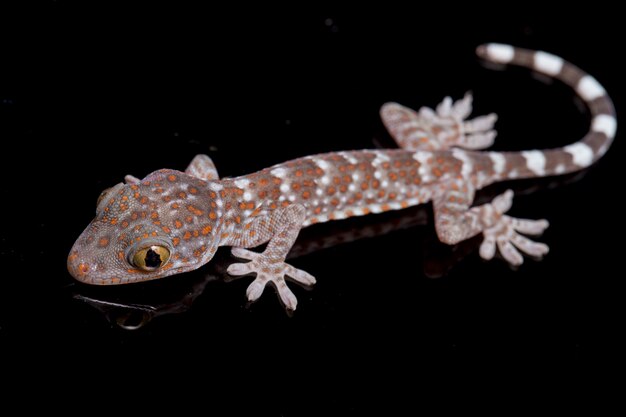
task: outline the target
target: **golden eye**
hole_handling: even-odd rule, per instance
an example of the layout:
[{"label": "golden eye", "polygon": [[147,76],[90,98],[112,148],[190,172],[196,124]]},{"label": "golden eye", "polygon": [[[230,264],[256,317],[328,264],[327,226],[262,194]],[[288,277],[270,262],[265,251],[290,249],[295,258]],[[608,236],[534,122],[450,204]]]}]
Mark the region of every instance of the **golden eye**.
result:
[{"label": "golden eye", "polygon": [[153,271],[165,265],[168,261],[170,257],[170,253],[169,249],[163,246],[153,245],[136,251],[132,258],[132,262],[134,266],[145,271]]}]

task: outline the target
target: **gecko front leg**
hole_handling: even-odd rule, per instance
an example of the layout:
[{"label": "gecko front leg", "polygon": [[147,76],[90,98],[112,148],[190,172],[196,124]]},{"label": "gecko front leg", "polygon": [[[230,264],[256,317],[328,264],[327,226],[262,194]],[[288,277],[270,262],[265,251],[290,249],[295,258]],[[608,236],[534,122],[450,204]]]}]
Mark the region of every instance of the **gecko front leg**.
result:
[{"label": "gecko front leg", "polygon": [[[254,233],[254,238],[241,239],[237,242],[232,242],[233,247],[232,252],[235,257],[249,260],[249,263],[237,263],[230,265],[227,271],[230,275],[239,276],[256,273],[256,278],[247,289],[246,293],[249,301],[255,301],[261,296],[267,283],[273,283],[281,300],[289,310],[295,310],[297,305],[297,299],[285,282],[286,276],[301,284],[309,286],[316,282],[314,277],[308,273],[285,263],[286,257],[296,239],[304,221],[306,211],[304,206],[295,204],[290,206],[273,211],[270,215],[257,218],[251,223],[250,231]],[[266,249],[261,253],[257,253],[244,248],[257,246],[269,240]]]},{"label": "gecko front leg", "polygon": [[458,179],[444,185],[444,189],[433,201],[437,235],[442,242],[449,244],[454,244],[472,237],[482,232],[484,236],[479,253],[483,259],[490,260],[495,254],[496,246],[505,260],[513,265],[519,265],[523,263],[523,258],[520,251],[532,256],[540,257],[548,253],[548,246],[542,243],[535,242],[520,234],[539,235],[548,227],[548,222],[544,220],[531,220],[514,218],[504,214],[509,210],[512,204],[513,193],[510,189],[498,196],[490,203],[470,208],[474,195],[474,189],[472,185]]}]

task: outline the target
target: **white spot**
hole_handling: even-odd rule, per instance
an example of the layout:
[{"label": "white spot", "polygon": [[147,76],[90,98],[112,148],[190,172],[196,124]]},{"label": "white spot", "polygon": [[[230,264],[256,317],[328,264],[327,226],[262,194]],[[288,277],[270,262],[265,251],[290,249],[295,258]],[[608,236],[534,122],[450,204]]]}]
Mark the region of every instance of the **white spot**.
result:
[{"label": "white spot", "polygon": [[323,194],[323,190],[321,188],[317,188],[315,192],[317,196],[322,196]]},{"label": "white spot", "polygon": [[406,195],[407,191],[406,187],[402,187],[399,189],[399,193],[403,195]]},{"label": "white spot", "polygon": [[496,174],[500,174],[504,171],[506,163],[506,158],[501,153],[497,152],[491,152],[488,154],[493,164],[493,169]]},{"label": "white spot", "polygon": [[325,160],[323,159],[314,159],[313,162],[321,169],[325,171],[331,167],[331,164]]},{"label": "white spot", "polygon": [[564,173],[566,169],[564,164],[560,164],[556,166],[555,171],[556,174],[560,174]]},{"label": "white spot", "polygon": [[347,197],[344,195],[340,197],[340,202],[342,203],[346,203],[347,201]]},{"label": "white spot", "polygon": [[537,175],[541,176],[545,175],[545,166],[546,160],[545,156],[543,152],[538,150],[532,150],[530,151],[525,151],[521,152],[522,156],[526,159],[526,162],[528,169]]},{"label": "white spot", "polygon": [[397,202],[391,202],[388,204],[391,209],[398,210],[402,208],[401,203]]},{"label": "white spot", "polygon": [[589,75],[587,75],[581,78],[576,89],[577,92],[584,100],[589,101],[593,100],[606,94],[606,92],[596,79]]},{"label": "white spot", "polygon": [[245,189],[249,184],[251,182],[247,179],[239,179],[234,181],[235,185],[239,188]]},{"label": "white spot", "polygon": [[382,182],[381,180],[381,186],[384,190],[385,189],[387,188],[389,184],[387,180],[383,180]]},{"label": "white spot", "polygon": [[512,61],[514,56],[514,48],[509,45],[491,43],[487,45],[487,53],[490,59],[495,62],[504,63],[508,63]]},{"label": "white spot", "polygon": [[572,155],[574,163],[581,167],[587,167],[592,163],[593,159],[593,152],[591,148],[587,145],[579,142],[565,147],[564,150]]},{"label": "white spot", "polygon": [[280,191],[283,193],[287,193],[290,189],[289,185],[286,183],[282,183],[280,186]]},{"label": "white spot", "polygon": [[329,176],[323,176],[321,179],[321,183],[324,185],[326,185],[330,184],[331,180]]},{"label": "white spot", "polygon": [[563,65],[563,59],[555,55],[540,51],[537,51],[534,56],[534,67],[536,70],[552,76],[556,76],[561,72]]},{"label": "white spot", "polygon": [[217,206],[221,208],[222,206],[223,208],[223,201],[220,199],[216,199],[218,200],[215,200]]},{"label": "white spot", "polygon": [[383,211],[381,205],[377,204],[373,204],[369,205],[369,208],[372,213],[380,213]]},{"label": "white spot", "polygon": [[595,116],[592,122],[592,130],[597,132],[601,132],[605,134],[610,139],[614,138],[617,126],[616,120],[614,116],[603,114]]},{"label": "white spot", "polygon": [[411,206],[419,205],[421,202],[419,198],[410,198],[412,199],[408,199],[407,202],[408,205]]},{"label": "white spot", "polygon": [[249,201],[252,200],[252,194],[249,192],[244,192],[243,197],[245,201]]},{"label": "white spot", "polygon": [[378,171],[373,172],[375,173],[373,174],[376,179],[380,179],[382,177],[382,173],[381,172],[377,170]]},{"label": "white spot", "polygon": [[351,192],[355,192],[357,189],[356,185],[352,183],[348,186],[348,190]]},{"label": "white spot", "polygon": [[286,177],[288,173],[286,169],[282,167],[278,167],[270,171],[271,174],[276,177],[281,179]]},{"label": "white spot", "polygon": [[289,195],[288,199],[289,201],[294,202],[296,200],[296,196],[292,194],[293,195]]},{"label": "white spot", "polygon": [[347,216],[345,212],[343,211],[336,211],[333,213],[336,220],[339,220],[347,218]]},{"label": "white spot", "polygon": [[375,166],[381,164],[390,160],[389,156],[384,153],[385,152],[379,151],[374,151],[375,156],[376,155],[374,160],[372,161],[372,165]]},{"label": "white spot", "polygon": [[470,158],[467,153],[457,148],[452,149],[452,154],[454,158],[462,162],[461,175],[465,178],[469,178],[470,175],[473,169],[473,164]]},{"label": "white spot", "polygon": [[221,191],[223,188],[224,187],[220,184],[216,182],[209,182],[208,185],[209,189],[210,189],[213,191]]},{"label": "white spot", "polygon": [[317,217],[319,223],[323,223],[328,221],[328,216],[326,214],[322,214]]},{"label": "white spot", "polygon": [[517,169],[513,169],[508,175],[508,178],[513,179],[520,177]]},{"label": "white spot", "polygon": [[283,195],[281,195],[280,197],[279,195],[279,199],[278,197],[279,202],[285,201],[286,199],[287,198]]},{"label": "white spot", "polygon": [[355,172],[355,173],[352,174],[352,178],[355,182],[359,180],[360,178],[359,174]]},{"label": "white spot", "polygon": [[358,160],[350,154],[347,152],[339,152],[339,156],[340,155],[351,164],[357,164],[358,162]]}]

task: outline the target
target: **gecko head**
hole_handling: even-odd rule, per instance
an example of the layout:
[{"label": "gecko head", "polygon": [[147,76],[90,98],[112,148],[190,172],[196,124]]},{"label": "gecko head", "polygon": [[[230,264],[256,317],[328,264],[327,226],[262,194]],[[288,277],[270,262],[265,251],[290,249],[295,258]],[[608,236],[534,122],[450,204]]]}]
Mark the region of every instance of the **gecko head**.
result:
[{"label": "gecko head", "polygon": [[146,281],[196,269],[210,260],[216,250],[214,218],[199,207],[209,203],[208,195],[203,197],[196,179],[178,171],[162,170],[152,174],[141,182],[134,184],[118,184],[104,191],[98,199],[96,216],[75,242],[69,254],[67,264],[70,274],[79,281],[91,284],[110,285]]}]

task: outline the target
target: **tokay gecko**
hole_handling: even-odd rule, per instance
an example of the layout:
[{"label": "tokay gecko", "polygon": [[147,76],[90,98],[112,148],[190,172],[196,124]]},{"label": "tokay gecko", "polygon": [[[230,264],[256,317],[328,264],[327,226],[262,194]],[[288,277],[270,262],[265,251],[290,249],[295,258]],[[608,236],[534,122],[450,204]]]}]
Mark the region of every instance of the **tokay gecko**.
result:
[{"label": "tokay gecko", "polygon": [[[220,179],[211,159],[205,155],[197,155],[184,172],[167,169],[157,170],[141,180],[131,176],[102,193],[97,204],[96,217],[79,237],[70,252],[67,263],[70,274],[79,281],[91,284],[108,285],[147,281],[197,269],[211,260],[219,246],[232,246],[232,255],[248,262],[231,264],[226,271],[233,276],[257,274],[247,290],[248,300],[259,299],[267,283],[272,283],[287,308],[294,310],[298,301],[285,282],[286,277],[305,285],[315,284],[313,276],[286,263],[285,259],[301,228],[319,223],[376,213],[432,202],[437,236],[442,242],[452,245],[480,234],[484,236],[478,252],[483,259],[492,259],[497,249],[505,260],[517,266],[523,262],[522,253],[539,258],[548,252],[547,245],[533,241],[523,235],[540,235],[548,226],[548,221],[512,218],[506,214],[512,203],[513,193],[510,189],[484,205],[472,206],[476,191],[495,182],[514,179],[541,177],[570,173],[590,166],[608,150],[616,131],[616,119],[612,102],[602,86],[591,76],[555,55],[498,44],[486,44],[477,48],[478,55],[491,62],[523,66],[555,78],[572,87],[587,105],[591,116],[590,130],[580,141],[561,148],[512,152],[480,151],[494,143],[496,114],[466,120],[471,111],[470,94],[455,102],[448,97],[434,110],[424,107],[417,112],[396,103],[383,104],[380,113],[383,123],[401,149],[345,151],[309,156],[282,163],[242,177]],[[260,252],[249,250],[265,243],[266,247]]]}]

